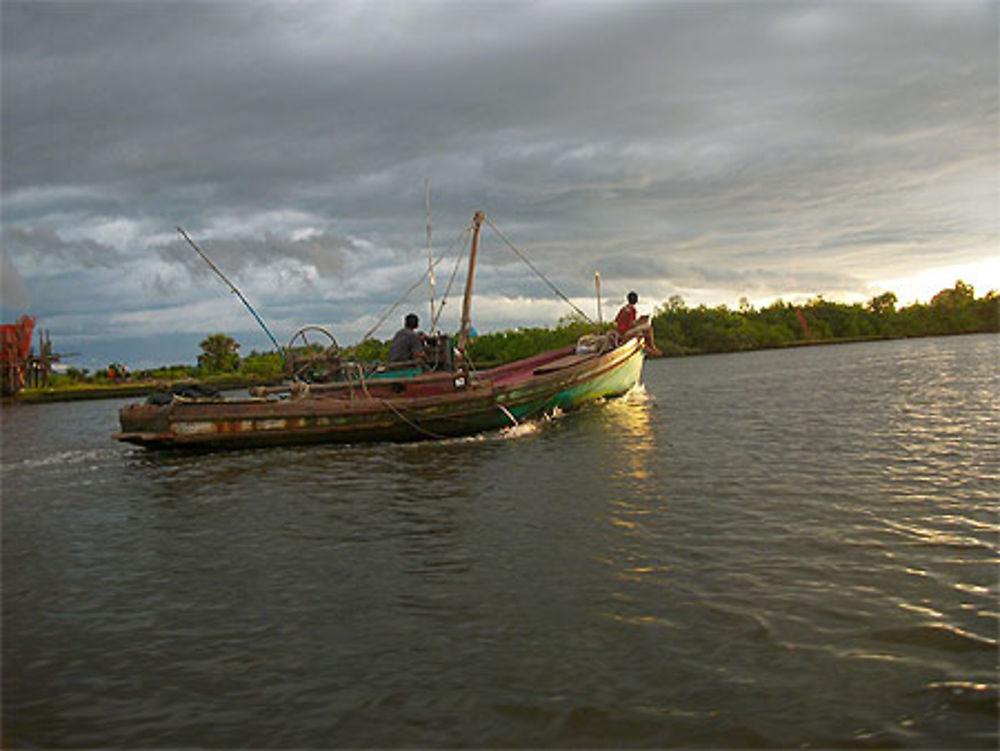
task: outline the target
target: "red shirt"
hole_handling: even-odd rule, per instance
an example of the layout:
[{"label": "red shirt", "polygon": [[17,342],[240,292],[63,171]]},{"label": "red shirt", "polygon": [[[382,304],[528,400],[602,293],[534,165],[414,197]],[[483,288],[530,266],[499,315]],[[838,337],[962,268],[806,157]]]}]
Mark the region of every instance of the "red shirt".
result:
[{"label": "red shirt", "polygon": [[637,319],[637,313],[633,304],[627,304],[621,308],[616,317],[615,321],[619,334],[625,334],[634,325]]}]

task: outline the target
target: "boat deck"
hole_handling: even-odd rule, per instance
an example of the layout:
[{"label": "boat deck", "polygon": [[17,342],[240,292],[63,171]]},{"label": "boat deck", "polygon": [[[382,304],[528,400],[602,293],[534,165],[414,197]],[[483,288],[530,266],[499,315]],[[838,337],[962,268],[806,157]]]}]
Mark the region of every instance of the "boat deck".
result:
[{"label": "boat deck", "polygon": [[568,367],[570,363],[556,367],[552,367],[569,357],[576,358],[575,347],[571,345],[561,349],[551,351],[522,360],[480,372],[478,376],[480,380],[490,381],[497,387],[513,385],[530,379],[541,372],[551,372],[562,367]]}]

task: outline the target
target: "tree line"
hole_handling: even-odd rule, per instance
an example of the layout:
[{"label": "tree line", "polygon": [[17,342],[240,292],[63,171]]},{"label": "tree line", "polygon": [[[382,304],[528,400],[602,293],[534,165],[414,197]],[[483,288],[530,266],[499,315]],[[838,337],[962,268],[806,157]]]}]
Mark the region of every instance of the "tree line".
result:
[{"label": "tree line", "polygon": [[973,287],[959,280],[954,287],[942,290],[927,303],[916,302],[904,307],[897,307],[898,301],[895,293],[885,292],[864,303],[847,304],[826,300],[820,295],[803,304],[793,304],[779,300],[758,310],[743,300],[738,309],[732,310],[725,306],[688,308],[680,297],[673,297],[657,309],[652,319],[657,342],[666,355],[680,355],[743,351],[792,346],[815,343],[991,332],[1000,331],[1000,297],[995,290],[977,299]]}]

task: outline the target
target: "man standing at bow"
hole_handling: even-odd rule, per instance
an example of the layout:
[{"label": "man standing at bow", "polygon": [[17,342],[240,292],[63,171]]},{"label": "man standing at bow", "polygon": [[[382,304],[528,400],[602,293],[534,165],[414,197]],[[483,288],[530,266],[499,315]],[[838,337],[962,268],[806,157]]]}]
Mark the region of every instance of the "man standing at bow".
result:
[{"label": "man standing at bow", "polygon": [[640,337],[644,340],[649,353],[656,356],[662,355],[662,351],[656,347],[652,325],[648,316],[639,317],[635,306],[638,301],[638,296],[636,292],[632,291],[627,294],[627,304],[620,309],[615,319],[616,328],[622,341]]}]

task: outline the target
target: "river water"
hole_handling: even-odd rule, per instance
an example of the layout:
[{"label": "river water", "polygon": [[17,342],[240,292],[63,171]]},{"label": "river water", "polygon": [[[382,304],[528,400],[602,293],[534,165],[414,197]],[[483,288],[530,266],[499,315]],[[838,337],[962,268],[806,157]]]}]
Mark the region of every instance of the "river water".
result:
[{"label": "river water", "polygon": [[120,401],[8,406],[2,410],[4,746],[9,748],[660,747],[997,747],[999,337],[986,335],[860,344],[646,362],[643,387],[626,398],[510,431],[471,439],[398,445],[293,448],[199,455],[149,453],[110,441]]}]

